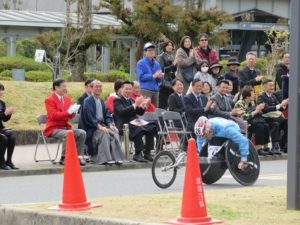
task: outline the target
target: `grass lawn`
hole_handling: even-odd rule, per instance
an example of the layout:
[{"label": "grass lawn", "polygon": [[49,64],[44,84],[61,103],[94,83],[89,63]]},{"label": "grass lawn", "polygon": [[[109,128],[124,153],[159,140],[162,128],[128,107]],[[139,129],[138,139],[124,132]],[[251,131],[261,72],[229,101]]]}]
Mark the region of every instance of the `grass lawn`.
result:
[{"label": "grass lawn", "polygon": [[[50,82],[43,82],[35,83],[37,82],[4,81],[0,81],[5,87],[5,93],[4,100],[8,106],[13,106],[17,107],[17,112],[13,116],[10,121],[6,123],[6,126],[13,128],[16,130],[23,130],[36,129],[38,128],[36,120],[37,115],[45,113],[45,109],[44,102],[45,98],[51,93],[52,83]],[[84,86],[83,82],[68,82],[68,94],[72,99],[73,103],[77,102],[78,97],[84,92]],[[113,90],[113,83],[104,83],[103,93],[103,97],[106,98]]]},{"label": "grass lawn", "polygon": [[[205,194],[208,214],[214,218],[224,221],[224,224],[231,225],[293,225],[300,224],[300,211],[286,210],[286,187],[244,187],[242,188],[235,188],[219,190],[206,190]],[[122,219],[126,219],[138,221],[162,223],[168,220],[177,218],[180,214],[182,193],[174,194],[147,195],[139,196],[127,196],[93,199],[91,203],[101,203],[103,207],[81,212],[75,212],[81,214],[98,217],[106,217]],[[46,211],[48,207],[54,206],[58,203],[50,203],[19,205],[17,207],[36,209],[42,211]],[[101,195],[101,189],[98,194]]]}]

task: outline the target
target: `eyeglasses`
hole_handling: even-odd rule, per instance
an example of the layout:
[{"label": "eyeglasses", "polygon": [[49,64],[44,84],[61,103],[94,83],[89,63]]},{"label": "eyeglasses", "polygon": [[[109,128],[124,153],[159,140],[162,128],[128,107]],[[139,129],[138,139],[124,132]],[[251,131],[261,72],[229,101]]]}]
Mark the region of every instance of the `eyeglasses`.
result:
[{"label": "eyeglasses", "polygon": [[208,39],[200,39],[200,41],[208,41]]}]

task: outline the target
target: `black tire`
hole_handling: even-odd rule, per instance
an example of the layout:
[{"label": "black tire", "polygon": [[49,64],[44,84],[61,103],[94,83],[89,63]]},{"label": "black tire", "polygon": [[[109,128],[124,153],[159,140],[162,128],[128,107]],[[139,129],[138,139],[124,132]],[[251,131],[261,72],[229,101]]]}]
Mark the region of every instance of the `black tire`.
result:
[{"label": "black tire", "polygon": [[238,169],[237,167],[240,160],[239,150],[237,145],[231,142],[226,150],[225,153],[226,162],[231,174],[236,181],[242,185],[247,186],[249,186],[254,184],[258,178],[260,171],[260,163],[258,155],[256,150],[251,141],[249,141],[249,153],[248,158],[249,168],[244,172]]},{"label": "black tire", "polygon": [[163,168],[165,168],[168,166],[174,165],[175,161],[175,157],[174,156],[171,152],[167,151],[160,151],[154,158],[152,166],[152,177],[155,184],[159,187],[163,189],[167,188],[171,186],[175,180],[177,173],[177,168],[175,167],[170,169],[166,171],[163,171]]}]

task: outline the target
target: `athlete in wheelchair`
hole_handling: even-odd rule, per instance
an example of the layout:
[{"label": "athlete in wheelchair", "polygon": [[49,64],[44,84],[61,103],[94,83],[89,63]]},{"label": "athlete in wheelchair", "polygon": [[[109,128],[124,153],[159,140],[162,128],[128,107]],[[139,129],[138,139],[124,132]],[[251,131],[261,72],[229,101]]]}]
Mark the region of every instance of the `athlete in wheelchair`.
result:
[{"label": "athlete in wheelchair", "polygon": [[241,132],[240,127],[235,122],[219,117],[209,119],[203,116],[201,116],[195,124],[194,131],[197,137],[197,141],[198,151],[201,152],[203,145],[206,141],[210,141],[214,137],[221,137],[226,138],[230,140],[234,143],[238,145],[240,154],[240,161],[238,164],[238,169],[243,170],[241,171],[246,171],[249,165],[247,162],[247,158],[249,154],[249,143],[248,138],[244,136]]},{"label": "athlete in wheelchair", "polygon": [[[238,125],[233,121],[217,117],[208,119],[202,115],[195,124],[194,130],[197,137],[197,142],[200,159],[200,165],[203,183],[208,184],[212,184],[219,180],[223,176],[227,169],[229,170],[235,180],[241,184],[247,186],[254,184],[259,175],[260,168],[260,164],[257,152],[252,143],[242,134]],[[169,151],[160,151],[155,157],[152,166],[152,177],[156,185],[161,188],[167,188],[171,186],[176,178],[177,170],[181,168],[185,165],[186,156],[186,152],[182,151],[177,155]]]}]

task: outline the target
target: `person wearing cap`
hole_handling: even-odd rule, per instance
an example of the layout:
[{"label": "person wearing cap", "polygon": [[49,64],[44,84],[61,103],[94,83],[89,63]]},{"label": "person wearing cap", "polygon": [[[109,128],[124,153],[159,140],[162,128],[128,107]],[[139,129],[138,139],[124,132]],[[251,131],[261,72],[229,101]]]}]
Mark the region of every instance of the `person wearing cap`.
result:
[{"label": "person wearing cap", "polygon": [[181,39],[180,44],[180,48],[177,50],[175,58],[177,61],[177,70],[176,77],[184,82],[184,88],[183,93],[187,93],[188,90],[191,82],[193,80],[194,76],[197,71],[197,67],[195,59],[195,54],[192,48],[192,42],[190,37],[189,36],[185,36]]},{"label": "person wearing cap", "polygon": [[256,61],[256,54],[253,52],[248,52],[246,55],[246,63],[247,63],[246,67],[239,71],[238,75],[240,84],[240,88],[242,88],[246,85],[249,85],[253,87],[257,85],[261,85],[263,78],[263,76],[260,71],[256,68],[255,69]]},{"label": "person wearing cap", "polygon": [[202,147],[206,140],[210,140],[214,137],[221,137],[226,138],[230,140],[239,146],[239,150],[241,158],[241,160],[238,165],[238,169],[243,171],[247,170],[249,164],[247,163],[248,159],[249,151],[249,141],[246,136],[243,135],[238,125],[233,121],[218,117],[208,119],[204,116],[201,116],[196,122],[194,127],[194,131],[197,137],[197,147],[199,152],[201,152]]},{"label": "person wearing cap", "polygon": [[213,93],[217,93],[216,86],[219,81],[224,79],[224,77],[220,75],[221,71],[223,67],[223,66],[216,61],[215,61],[211,63],[209,67],[208,73],[213,77],[211,78],[215,81],[212,83],[213,89]]},{"label": "person wearing cap", "polygon": [[230,57],[228,61],[227,66],[229,69],[229,70],[224,76],[226,80],[230,80],[232,83],[233,87],[231,93],[232,95],[236,95],[238,93],[239,89],[238,69],[238,67],[241,65],[235,57]]},{"label": "person wearing cap", "polygon": [[150,98],[152,103],[157,107],[158,105],[159,86],[163,79],[164,74],[161,69],[161,67],[159,63],[155,58],[156,54],[155,53],[155,47],[152,43],[148,42],[144,45],[144,57],[137,62],[136,71],[141,91],[142,95]]},{"label": "person wearing cap", "polygon": [[205,33],[203,33],[199,35],[198,42],[199,45],[198,46],[194,48],[195,54],[195,58],[198,65],[202,60],[207,60],[209,64],[212,62],[218,62],[219,60],[216,50],[213,49],[208,46],[208,35]]}]

